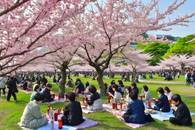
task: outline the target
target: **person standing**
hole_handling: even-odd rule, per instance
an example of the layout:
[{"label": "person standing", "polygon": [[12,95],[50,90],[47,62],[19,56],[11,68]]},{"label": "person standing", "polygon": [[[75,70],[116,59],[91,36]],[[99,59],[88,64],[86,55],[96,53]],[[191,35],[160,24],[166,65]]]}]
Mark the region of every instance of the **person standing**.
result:
[{"label": "person standing", "polygon": [[13,77],[9,77],[7,83],[8,92],[7,97],[7,102],[8,100],[9,102],[12,95],[16,103],[17,99],[17,98],[15,93],[18,92],[17,87],[17,82],[16,78]]},{"label": "person standing", "polygon": [[1,95],[1,89],[3,91],[3,95],[5,95],[5,90],[6,82],[6,78],[4,77],[0,77],[0,97]]},{"label": "person standing", "polygon": [[193,84],[192,83],[194,89],[195,87],[195,70],[194,68],[192,76],[192,80]]}]

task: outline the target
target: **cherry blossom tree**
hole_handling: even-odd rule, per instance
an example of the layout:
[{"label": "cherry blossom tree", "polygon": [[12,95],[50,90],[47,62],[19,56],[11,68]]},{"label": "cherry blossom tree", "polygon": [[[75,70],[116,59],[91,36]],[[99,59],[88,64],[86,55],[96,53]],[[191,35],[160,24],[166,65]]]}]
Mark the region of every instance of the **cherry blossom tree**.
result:
[{"label": "cherry blossom tree", "polygon": [[176,0],[165,9],[166,10],[160,11],[158,8],[159,4],[159,0],[151,0],[147,3],[144,3],[139,0],[128,1],[122,0],[108,0],[106,1],[97,1],[86,10],[84,14],[72,18],[73,28],[83,35],[80,39],[82,46],[81,45],[82,50],[77,53],[80,57],[84,59],[89,65],[95,68],[97,75],[97,80],[99,85],[101,89],[101,93],[104,94],[105,92],[103,78],[103,73],[106,68],[108,68],[110,61],[114,55],[132,41],[143,40],[142,34],[149,31],[158,30],[169,30],[172,25],[185,25],[188,19],[195,15],[195,13],[185,15],[170,19],[166,19],[187,1],[183,0],[179,2]]},{"label": "cherry blossom tree", "polygon": [[190,63],[195,63],[195,61],[194,56],[186,55],[173,55],[175,56],[170,56],[170,57],[161,61],[160,66],[168,67],[173,70],[175,70],[175,68],[177,68],[181,70],[183,74],[184,72],[185,66],[190,65],[192,64]]},{"label": "cherry blossom tree", "polygon": [[126,49],[127,50],[123,50],[122,53],[121,51],[122,55],[121,59],[125,61],[129,66],[130,64],[130,66],[132,70],[132,74],[131,81],[135,81],[138,70],[141,70],[143,68],[147,68],[149,66],[147,62],[148,59],[149,61],[150,57],[149,55],[142,52],[138,50],[134,50]]},{"label": "cherry blossom tree", "polygon": [[64,97],[65,87],[67,77],[67,73],[70,66],[72,65],[71,62],[78,48],[78,45],[74,38],[71,37],[68,41],[67,39],[67,35],[65,38],[63,34],[63,36],[59,36],[49,37],[53,39],[50,41],[53,45],[52,50],[55,48],[59,48],[59,45],[64,46],[56,52],[48,55],[43,59],[45,60],[47,64],[51,64],[52,65],[59,70],[61,74],[61,78],[59,88],[59,95],[60,97]]},{"label": "cherry blossom tree", "polygon": [[[47,54],[52,53],[58,50],[59,48],[50,52],[46,52],[40,55],[36,54],[34,58],[32,54],[34,51],[35,53],[37,48],[39,49],[44,47],[47,43],[46,41],[41,43],[40,40],[51,32],[57,30],[62,25],[64,21],[68,20],[71,17],[79,13],[83,12],[86,5],[89,1],[87,0],[28,0],[2,0],[0,3],[0,75],[4,75],[16,70],[20,67],[25,65],[31,61],[44,56]],[[22,61],[21,58],[22,57],[26,56],[25,60]]]}]

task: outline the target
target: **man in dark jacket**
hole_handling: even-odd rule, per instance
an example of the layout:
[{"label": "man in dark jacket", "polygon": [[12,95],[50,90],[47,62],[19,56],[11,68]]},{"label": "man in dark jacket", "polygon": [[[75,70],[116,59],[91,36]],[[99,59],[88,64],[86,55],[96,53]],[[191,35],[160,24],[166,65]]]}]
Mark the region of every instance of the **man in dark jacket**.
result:
[{"label": "man in dark jacket", "polygon": [[62,117],[63,125],[69,125],[74,126],[78,125],[84,121],[82,113],[82,111],[80,103],[81,102],[75,101],[76,94],[74,93],[69,93],[71,94],[67,94],[66,96],[69,100],[70,102],[69,104],[65,106],[64,111],[64,116]]},{"label": "man in dark jacket", "polygon": [[84,92],[85,89],[83,84],[80,79],[77,79],[76,82],[76,86],[75,90],[76,94],[80,94]]},{"label": "man in dark jacket", "polygon": [[139,91],[137,87],[137,85],[134,81],[131,85],[131,90],[132,88],[131,92],[132,91],[138,95]]},{"label": "man in dark jacket", "polygon": [[155,107],[154,108],[155,110],[165,112],[169,112],[170,111],[170,107],[169,102],[167,97],[164,93],[163,87],[162,89],[160,86],[157,90],[157,91],[160,96],[158,99],[156,99],[154,103],[155,103]]},{"label": "man in dark jacket", "polygon": [[171,123],[179,125],[190,126],[192,125],[192,120],[189,109],[188,108],[185,103],[182,102],[180,95],[176,94],[175,93],[172,97],[172,101],[175,106],[174,108],[173,106],[173,111],[174,111],[173,113],[175,117],[171,117],[169,120]]},{"label": "man in dark jacket", "polygon": [[51,92],[52,85],[51,84],[47,84],[45,89],[44,89],[42,93],[43,97],[44,97],[43,102],[50,102],[54,100],[52,97]]},{"label": "man in dark jacket", "polygon": [[123,120],[124,118],[125,122],[129,123],[142,124],[144,124],[145,123],[154,121],[150,115],[148,114],[147,116],[144,112],[145,108],[143,103],[142,101],[138,99],[138,97],[137,92],[136,94],[133,90],[129,95],[132,100],[132,101],[128,103],[127,109],[123,116]]},{"label": "man in dark jacket", "polygon": [[12,95],[16,103],[17,99],[16,94],[14,94],[18,91],[17,88],[17,82],[16,78],[12,77],[9,77],[7,83],[8,92],[7,97],[7,102],[8,100],[9,102]]},{"label": "man in dark jacket", "polygon": [[88,97],[87,100],[87,104],[89,105],[93,105],[94,101],[100,99],[100,96],[98,92],[97,94],[97,91],[94,85],[90,85],[92,86],[89,88],[89,91],[91,94],[88,100]]}]

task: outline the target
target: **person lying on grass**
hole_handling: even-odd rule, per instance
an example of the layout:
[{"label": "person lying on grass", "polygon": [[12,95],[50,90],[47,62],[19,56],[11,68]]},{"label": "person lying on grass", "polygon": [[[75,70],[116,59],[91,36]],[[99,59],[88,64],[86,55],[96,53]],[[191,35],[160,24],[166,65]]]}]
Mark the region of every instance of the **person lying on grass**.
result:
[{"label": "person lying on grass", "polygon": [[66,94],[66,97],[70,102],[65,106],[64,111],[64,116],[62,118],[63,125],[67,125],[74,126],[78,125],[84,121],[82,113],[81,105],[80,102],[76,101],[75,100],[76,94],[74,93],[68,93],[70,94]]},{"label": "person lying on grass", "polygon": [[21,120],[19,124],[20,127],[23,127],[31,129],[36,129],[41,127],[42,126],[46,125],[48,122],[47,118],[46,117],[46,116],[41,114],[39,105],[43,99],[43,96],[39,93],[38,93],[34,96],[34,100],[29,102],[25,108],[21,118]]},{"label": "person lying on grass", "polygon": [[192,120],[189,109],[188,108],[184,102],[183,104],[183,100],[182,102],[180,95],[176,94],[174,94],[171,99],[172,99],[173,107],[172,106],[173,110],[173,113],[175,117],[172,117],[168,120],[172,123],[178,125],[191,126],[192,124]]},{"label": "person lying on grass", "polygon": [[138,95],[135,91],[131,91],[129,95],[132,100],[132,101],[128,103],[127,109],[123,116],[123,120],[124,118],[125,122],[130,123],[141,124],[145,124],[145,123],[154,121],[153,118],[149,115],[151,114],[147,114],[147,116],[144,111],[145,109],[144,105],[142,101],[138,99]]}]

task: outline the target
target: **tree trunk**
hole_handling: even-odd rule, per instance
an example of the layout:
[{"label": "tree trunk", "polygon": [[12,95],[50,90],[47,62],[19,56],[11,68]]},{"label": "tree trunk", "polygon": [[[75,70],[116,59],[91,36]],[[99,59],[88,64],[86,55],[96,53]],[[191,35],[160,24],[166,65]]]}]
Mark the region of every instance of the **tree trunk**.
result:
[{"label": "tree trunk", "polygon": [[61,79],[59,87],[59,96],[60,98],[64,98],[65,88],[66,80],[67,76],[66,71],[66,67],[64,66],[62,66],[61,71]]},{"label": "tree trunk", "polygon": [[183,63],[181,63],[181,74],[184,74],[185,72],[185,64]]},{"label": "tree trunk", "polygon": [[130,81],[130,72],[127,72],[126,79],[128,81]]},{"label": "tree trunk", "polygon": [[132,77],[131,76],[132,80],[131,78],[132,82],[135,82],[136,78],[136,73],[137,75],[136,70],[136,69],[133,68]]},{"label": "tree trunk", "polygon": [[97,81],[100,88],[100,93],[101,95],[105,95],[106,94],[106,90],[103,80],[103,73],[101,72],[97,72]]}]

